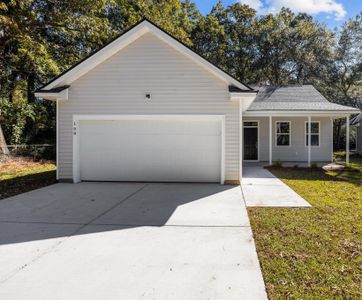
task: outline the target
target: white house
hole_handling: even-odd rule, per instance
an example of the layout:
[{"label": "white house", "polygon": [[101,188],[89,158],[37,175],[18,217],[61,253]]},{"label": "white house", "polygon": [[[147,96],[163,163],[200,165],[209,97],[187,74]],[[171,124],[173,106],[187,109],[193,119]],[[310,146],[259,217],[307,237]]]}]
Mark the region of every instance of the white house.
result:
[{"label": "white house", "polygon": [[51,81],[36,92],[37,97],[56,101],[57,111],[57,176],[59,180],[78,182],[84,180],[107,181],[144,181],[215,182],[236,181],[242,178],[243,161],[265,161],[271,163],[275,160],[300,162],[331,161],[333,144],[332,130],[334,118],[349,118],[357,109],[330,103],[312,86],[271,86],[254,89],[242,83],[206,60],[150,22],[145,19],[102,48]]}]

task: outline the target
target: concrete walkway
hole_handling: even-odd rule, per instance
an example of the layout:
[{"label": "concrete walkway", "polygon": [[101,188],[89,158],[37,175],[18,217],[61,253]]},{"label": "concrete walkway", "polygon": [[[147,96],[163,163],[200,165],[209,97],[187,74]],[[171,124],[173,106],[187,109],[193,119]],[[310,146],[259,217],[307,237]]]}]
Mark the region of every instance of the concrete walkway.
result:
[{"label": "concrete walkway", "polygon": [[263,299],[267,298],[245,205],[242,199],[240,187],[214,184],[153,184],[131,183],[81,183],[77,184],[57,184],[0,201],[0,299],[196,299]]},{"label": "concrete walkway", "polygon": [[249,166],[243,168],[243,177],[241,186],[245,202],[248,207],[311,207],[311,205],[284,183],[273,175],[273,174],[261,166]]}]

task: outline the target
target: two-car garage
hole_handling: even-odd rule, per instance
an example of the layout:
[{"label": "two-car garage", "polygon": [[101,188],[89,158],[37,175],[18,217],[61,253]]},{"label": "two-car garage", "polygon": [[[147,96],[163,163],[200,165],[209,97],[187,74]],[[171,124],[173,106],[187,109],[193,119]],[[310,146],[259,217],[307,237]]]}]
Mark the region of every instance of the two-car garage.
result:
[{"label": "two-car garage", "polygon": [[223,168],[224,162],[224,117],[220,115],[132,115],[78,115],[74,117],[73,150],[73,163],[74,181],[112,181],[173,182],[224,182],[224,172]]}]

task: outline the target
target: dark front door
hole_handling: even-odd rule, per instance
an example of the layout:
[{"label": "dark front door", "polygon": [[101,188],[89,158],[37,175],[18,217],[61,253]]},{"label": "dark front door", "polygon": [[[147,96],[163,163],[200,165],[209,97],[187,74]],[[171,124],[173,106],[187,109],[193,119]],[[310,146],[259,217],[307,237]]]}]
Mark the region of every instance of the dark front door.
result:
[{"label": "dark front door", "polygon": [[258,160],[258,128],[256,127],[244,127],[244,135],[243,133],[244,139],[244,160]]}]

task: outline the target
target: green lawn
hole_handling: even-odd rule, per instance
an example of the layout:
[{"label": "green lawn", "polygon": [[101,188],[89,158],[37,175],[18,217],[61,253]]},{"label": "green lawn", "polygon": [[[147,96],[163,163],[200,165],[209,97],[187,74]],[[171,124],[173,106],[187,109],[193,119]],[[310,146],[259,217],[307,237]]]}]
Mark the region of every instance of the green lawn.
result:
[{"label": "green lawn", "polygon": [[13,161],[9,161],[5,163],[0,163],[0,199],[2,199],[45,186],[56,182],[55,169],[54,163],[50,162],[34,162],[19,160],[15,160]]},{"label": "green lawn", "polygon": [[[351,156],[351,157],[349,165],[342,171],[340,172],[329,172],[330,175],[335,176],[341,179],[345,179],[351,181],[362,182],[362,156],[358,155]],[[345,160],[345,153],[343,152],[338,152],[334,154],[335,158],[335,162],[344,162]]]},{"label": "green lawn", "polygon": [[313,205],[313,208],[252,208],[248,209],[257,249],[268,293],[270,299],[362,299],[362,159],[358,157],[351,157],[351,163],[344,172],[324,172],[320,169],[314,169],[272,168],[272,172]]}]

